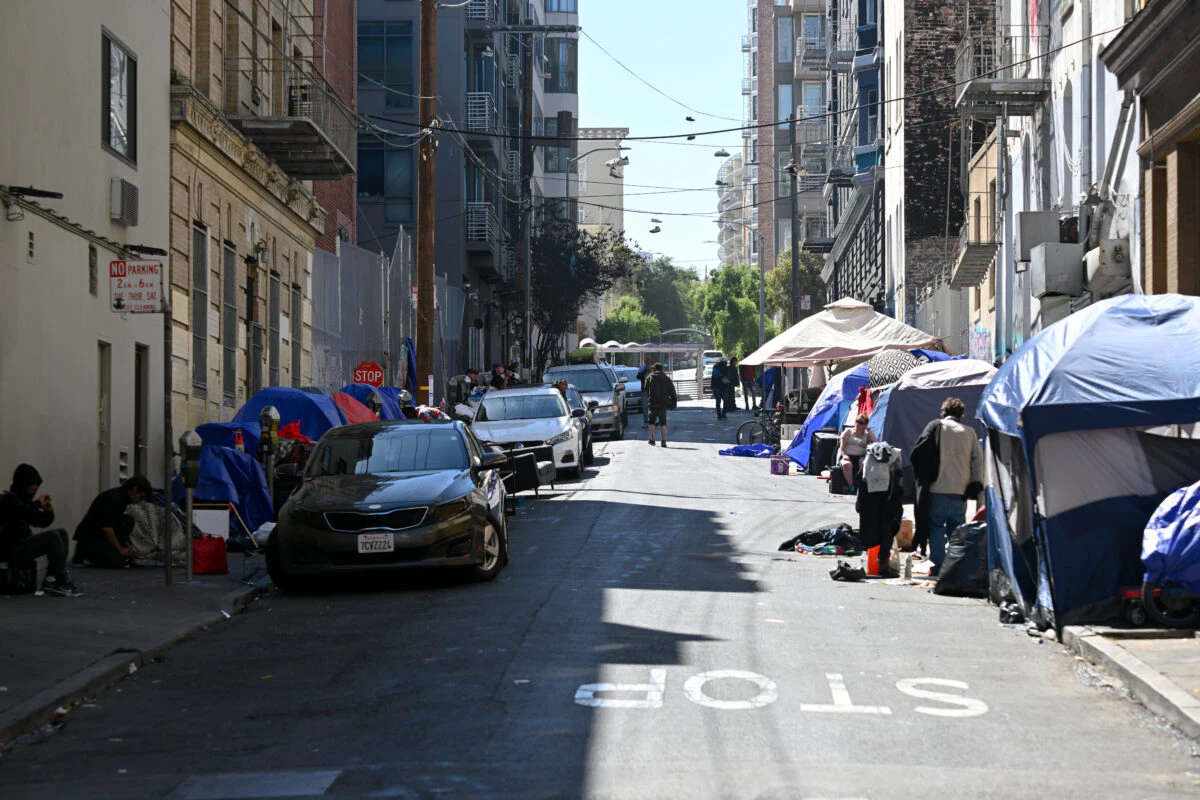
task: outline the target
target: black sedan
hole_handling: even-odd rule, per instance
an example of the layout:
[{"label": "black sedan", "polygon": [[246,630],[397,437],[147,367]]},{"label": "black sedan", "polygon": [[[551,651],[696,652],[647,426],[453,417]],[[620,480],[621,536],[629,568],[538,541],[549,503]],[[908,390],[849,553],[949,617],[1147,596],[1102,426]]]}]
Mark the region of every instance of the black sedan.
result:
[{"label": "black sedan", "polygon": [[468,568],[478,580],[493,580],[508,560],[504,486],[497,471],[506,456],[485,451],[467,426],[458,422],[400,421],[352,425],[333,429],[320,438],[306,466],[302,482],[280,511],[278,523],[267,544],[267,566],[274,583],[283,590],[299,588],[317,576],[435,566]]}]

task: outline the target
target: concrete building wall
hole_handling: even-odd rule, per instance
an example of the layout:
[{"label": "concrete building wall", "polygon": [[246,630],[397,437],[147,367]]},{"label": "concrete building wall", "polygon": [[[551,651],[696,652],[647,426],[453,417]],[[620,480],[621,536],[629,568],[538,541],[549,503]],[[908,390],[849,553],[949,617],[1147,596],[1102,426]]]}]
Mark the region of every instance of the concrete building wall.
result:
[{"label": "concrete building wall", "polygon": [[[62,199],[33,199],[37,208],[0,191],[6,213],[0,220],[0,396],[0,479],[5,487],[17,463],[32,462],[46,479],[42,489],[54,497],[58,523],[70,528],[80,520],[94,494],[139,469],[160,487],[164,470],[163,409],[163,317],[159,314],[119,314],[110,310],[109,262],[123,258],[122,245],[141,244],[165,249],[168,244],[170,0],[98,0],[84,4],[62,0],[15,0],[4,4],[0,40],[0,106],[8,110],[0,142],[0,173],[6,186],[29,186],[62,193]],[[124,47],[137,64],[135,158],[123,158],[101,143],[103,113],[102,42],[105,36]],[[117,177],[138,186],[138,224],[126,227],[110,220],[110,182]]]}]

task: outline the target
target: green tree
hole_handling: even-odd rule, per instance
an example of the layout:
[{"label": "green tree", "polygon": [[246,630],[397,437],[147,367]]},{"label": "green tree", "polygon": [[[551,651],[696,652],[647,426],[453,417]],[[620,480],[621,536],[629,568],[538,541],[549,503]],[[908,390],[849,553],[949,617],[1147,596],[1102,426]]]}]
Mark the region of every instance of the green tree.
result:
[{"label": "green tree", "polygon": [[661,256],[639,270],[638,291],[646,312],[657,317],[663,330],[693,326],[698,320],[691,313],[695,307],[689,309],[689,301],[699,283],[698,277],[693,270],[674,265],[669,257]]},{"label": "green tree", "polygon": [[732,265],[720,268],[710,274],[709,279],[699,292],[698,303],[701,322],[713,335],[715,346],[730,355],[743,355],[758,348],[758,300],[759,278],[758,271],[743,265]]},{"label": "green tree", "polygon": [[630,342],[646,343],[656,341],[661,334],[661,327],[657,317],[644,311],[642,300],[632,296],[626,296],[619,299],[615,306],[595,328],[595,337],[598,342],[615,340],[623,344]]},{"label": "green tree", "polygon": [[555,213],[548,212],[543,223],[531,232],[531,300],[533,319],[538,331],[534,369],[538,374],[550,361],[561,361],[567,335],[574,331],[582,307],[611,289],[617,282],[630,276],[639,259],[625,243],[622,234],[606,229],[599,231],[584,230]]},{"label": "green tree", "polygon": [[801,310],[799,319],[791,321],[791,249],[789,248],[778,255],[775,269],[768,273],[766,285],[767,312],[773,317],[780,313],[785,329],[806,317],[821,311],[826,302],[826,285],[820,276],[824,261],[821,256],[802,250],[797,265],[799,272],[801,297],[810,295],[810,310]]}]

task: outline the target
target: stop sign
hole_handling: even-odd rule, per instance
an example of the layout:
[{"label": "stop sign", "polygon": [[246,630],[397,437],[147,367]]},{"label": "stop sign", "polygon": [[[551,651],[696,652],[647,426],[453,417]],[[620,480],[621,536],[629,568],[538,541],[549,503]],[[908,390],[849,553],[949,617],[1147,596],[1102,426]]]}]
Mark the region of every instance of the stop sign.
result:
[{"label": "stop sign", "polygon": [[384,378],[384,374],[383,370],[377,363],[369,361],[363,361],[353,370],[353,382],[367,384],[377,387],[382,385]]}]

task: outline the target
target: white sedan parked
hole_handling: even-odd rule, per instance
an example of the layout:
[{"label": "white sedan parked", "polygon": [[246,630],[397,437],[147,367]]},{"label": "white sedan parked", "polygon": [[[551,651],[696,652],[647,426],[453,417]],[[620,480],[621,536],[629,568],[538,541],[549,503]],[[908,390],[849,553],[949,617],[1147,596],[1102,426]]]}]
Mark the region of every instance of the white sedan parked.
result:
[{"label": "white sedan parked", "polygon": [[554,452],[554,462],[557,469],[577,478],[581,476],[583,468],[583,409],[572,412],[559,390],[548,386],[532,386],[489,392],[483,397],[470,428],[482,442],[513,447],[528,447],[551,446]]}]

